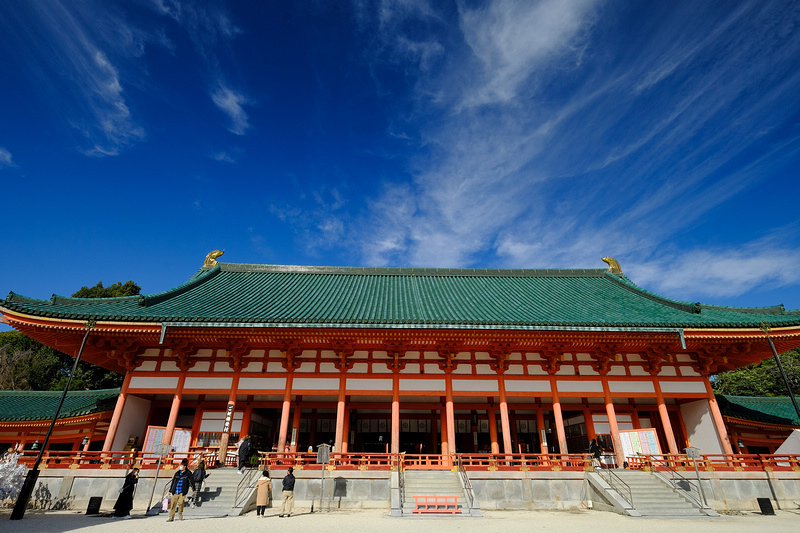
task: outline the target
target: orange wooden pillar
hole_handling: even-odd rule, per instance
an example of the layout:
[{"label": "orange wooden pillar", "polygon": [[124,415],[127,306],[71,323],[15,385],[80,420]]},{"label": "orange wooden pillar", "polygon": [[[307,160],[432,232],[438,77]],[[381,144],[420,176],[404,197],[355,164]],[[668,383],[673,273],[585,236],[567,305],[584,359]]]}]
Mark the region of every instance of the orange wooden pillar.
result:
[{"label": "orange wooden pillar", "polygon": [[444,456],[449,455],[448,428],[446,405],[446,400],[442,402],[442,407],[440,410],[440,427],[441,449],[441,454]]},{"label": "orange wooden pillar", "polygon": [[727,430],[712,388],[707,377],[704,378],[705,384],[708,396],[708,400],[710,408],[714,421],[723,449],[723,453],[730,455],[734,454],[730,441]]},{"label": "orange wooden pillar", "polygon": [[334,451],[342,452],[343,436],[344,431],[345,415],[346,377],[346,369],[343,368],[340,375],[339,393],[338,396],[336,425]]},{"label": "orange wooden pillar", "polygon": [[667,441],[670,454],[677,454],[681,453],[677,445],[672,428],[671,423],[660,385],[657,379],[653,379],[653,383],[656,394],[657,404],[663,428]]},{"label": "orange wooden pillar", "polygon": [[621,467],[625,461],[625,456],[623,451],[614,407],[607,379],[604,377],[602,381],[606,409],[609,421],[610,430],[614,447],[616,459],[618,467]]},{"label": "orange wooden pillar", "polygon": [[596,437],[592,415],[591,411],[587,408],[583,408],[584,421],[587,432],[587,437],[590,441]]},{"label": "orange wooden pillar", "polygon": [[391,410],[391,444],[390,451],[394,454],[399,453],[400,430],[399,387],[399,376],[395,373],[393,377],[392,403]]},{"label": "orange wooden pillar", "polygon": [[556,379],[551,377],[551,389],[553,404],[553,408],[556,426],[556,430],[560,454],[568,454],[568,448],[566,440],[565,430],[559,395],[558,393]]},{"label": "orange wooden pillar", "polygon": [[448,448],[446,452],[453,455],[456,451],[454,413],[452,383],[452,375],[449,371],[446,375],[446,407],[447,429]]},{"label": "orange wooden pillar", "polygon": [[132,375],[132,371],[128,370],[126,373],[115,408],[103,446],[102,451],[107,452],[111,450],[125,404]]},{"label": "orange wooden pillar", "polygon": [[292,387],[293,377],[293,373],[288,373],[287,375],[283,401],[282,405],[281,416],[278,438],[277,450],[280,454],[284,452],[286,444],[286,435],[288,430],[291,406]]},{"label": "orange wooden pillar", "polygon": [[[295,402],[293,419],[292,426],[292,434],[299,437],[299,428],[301,417],[301,412],[302,410],[299,402]],[[295,442],[290,442],[290,451],[295,452],[297,451],[297,443],[295,439]]]},{"label": "orange wooden pillar", "polygon": [[[217,458],[220,465],[225,465],[230,438],[231,428],[233,421],[238,391],[239,374],[238,373],[233,376],[232,386],[226,408],[226,418],[220,440],[220,444]],[[240,438],[246,435],[240,431]]]},{"label": "orange wooden pillar", "polygon": [[489,427],[491,446],[491,450],[492,454],[499,454],[499,447],[497,435],[497,428],[496,409],[493,404],[490,403],[490,406],[488,410],[489,420]]},{"label": "orange wooden pillar", "polygon": [[536,409],[537,423],[537,431],[539,432],[540,446],[540,453],[544,454],[548,454],[548,446],[546,440],[546,428],[545,426],[543,409],[540,404]]},{"label": "orange wooden pillar", "polygon": [[498,378],[498,384],[500,404],[501,426],[503,435],[504,453],[509,454],[513,453],[512,445],[511,430],[509,420],[509,414],[503,377],[502,374]]}]

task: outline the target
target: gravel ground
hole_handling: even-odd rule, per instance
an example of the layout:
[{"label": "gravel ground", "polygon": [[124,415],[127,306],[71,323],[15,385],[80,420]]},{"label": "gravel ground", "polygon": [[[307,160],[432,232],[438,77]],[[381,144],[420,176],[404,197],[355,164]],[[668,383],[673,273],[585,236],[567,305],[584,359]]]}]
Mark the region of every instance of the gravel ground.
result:
[{"label": "gravel ground", "polygon": [[242,517],[197,518],[167,523],[165,514],[148,517],[134,512],[133,519],[123,520],[100,516],[90,516],[72,511],[27,511],[23,520],[13,521],[9,520],[10,510],[0,512],[0,532],[19,533],[82,532],[105,533],[134,533],[218,531],[252,533],[270,531],[308,533],[315,530],[327,533],[354,533],[389,530],[393,533],[417,533],[451,531],[470,533],[504,533],[526,531],[574,531],[589,530],[593,533],[612,531],[616,533],[674,533],[678,531],[731,533],[764,530],[774,533],[800,531],[800,509],[793,511],[776,511],[776,516],[763,516],[759,513],[745,513],[717,518],[689,519],[671,519],[631,518],[608,512],[590,511],[485,511],[482,518],[432,516],[404,518],[391,518],[384,510],[343,510],[311,514],[305,509],[289,518],[279,518],[275,510],[269,508],[267,517],[257,519],[254,512]]}]

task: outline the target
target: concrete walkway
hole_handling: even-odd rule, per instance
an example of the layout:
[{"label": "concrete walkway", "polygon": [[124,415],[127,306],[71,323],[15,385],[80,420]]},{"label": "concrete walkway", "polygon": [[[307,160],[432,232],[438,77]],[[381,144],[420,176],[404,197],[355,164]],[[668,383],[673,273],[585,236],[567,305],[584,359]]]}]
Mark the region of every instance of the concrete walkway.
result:
[{"label": "concrete walkway", "polygon": [[507,533],[517,531],[580,531],[624,533],[673,533],[680,531],[733,533],[763,530],[772,533],[797,532],[800,521],[800,509],[793,511],[776,511],[776,516],[763,516],[756,512],[718,518],[672,519],[629,518],[607,512],[587,511],[486,511],[483,518],[451,517],[391,518],[385,510],[343,510],[311,514],[303,510],[289,518],[278,518],[276,509],[268,509],[267,518],[256,518],[255,513],[240,517],[189,519],[167,523],[165,514],[149,517],[134,513],[133,518],[128,520],[114,519],[107,517],[89,516],[71,511],[28,511],[22,520],[10,521],[10,510],[3,509],[0,513],[0,532],[31,533],[81,532],[104,533],[182,532],[193,533],[210,530],[249,533],[262,533],[266,531],[278,531],[282,533],[321,531],[328,533],[343,533],[385,531],[393,533],[416,533],[457,531],[461,533]]}]

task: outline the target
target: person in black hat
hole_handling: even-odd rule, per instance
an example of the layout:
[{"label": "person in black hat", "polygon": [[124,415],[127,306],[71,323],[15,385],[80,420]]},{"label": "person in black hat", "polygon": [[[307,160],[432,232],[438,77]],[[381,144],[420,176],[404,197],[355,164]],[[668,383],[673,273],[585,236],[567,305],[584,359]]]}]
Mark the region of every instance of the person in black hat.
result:
[{"label": "person in black hat", "polygon": [[282,503],[280,517],[290,517],[293,506],[293,497],[295,482],[295,478],[293,474],[293,468],[289,466],[287,475],[283,478],[282,487]]}]

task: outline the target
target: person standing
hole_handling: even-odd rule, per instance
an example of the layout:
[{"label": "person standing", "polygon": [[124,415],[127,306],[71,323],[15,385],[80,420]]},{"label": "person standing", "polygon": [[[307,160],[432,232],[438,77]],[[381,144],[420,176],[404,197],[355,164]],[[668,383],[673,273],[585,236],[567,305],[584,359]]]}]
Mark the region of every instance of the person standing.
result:
[{"label": "person standing", "polygon": [[282,500],[281,513],[278,517],[290,517],[293,506],[293,495],[295,484],[295,478],[293,474],[293,468],[289,466],[287,474],[283,479],[282,486]]},{"label": "person standing", "polygon": [[169,492],[171,497],[170,506],[170,516],[168,522],[174,521],[176,506],[178,509],[179,520],[183,519],[182,515],[186,496],[191,485],[192,490],[196,495],[195,484],[193,477],[188,469],[188,459],[183,459],[179,468],[174,474]]},{"label": "person standing", "polygon": [[268,506],[273,486],[271,479],[269,477],[269,472],[264,469],[262,476],[258,480],[256,485],[257,491],[257,517],[263,517],[267,506]]},{"label": "person standing", "polygon": [[602,447],[597,439],[592,439],[589,446],[589,450],[588,450],[592,457],[592,464],[595,469],[601,468],[601,464],[600,459],[603,451]]},{"label": "person standing", "polygon": [[198,464],[197,468],[192,474],[195,484],[195,498],[193,503],[193,507],[197,503],[199,503],[199,498],[198,493],[200,493],[205,479],[209,476],[206,472],[206,464],[205,460],[201,459]]},{"label": "person standing", "polygon": [[238,451],[238,473],[242,474],[244,470],[249,463],[249,461],[251,450],[251,446],[250,437],[246,435],[240,443]]},{"label": "person standing", "polygon": [[133,501],[136,484],[138,483],[139,468],[134,468],[130,473],[126,475],[122,488],[120,489],[119,496],[114,506],[114,516],[129,519],[131,518],[130,512],[133,506]]}]

